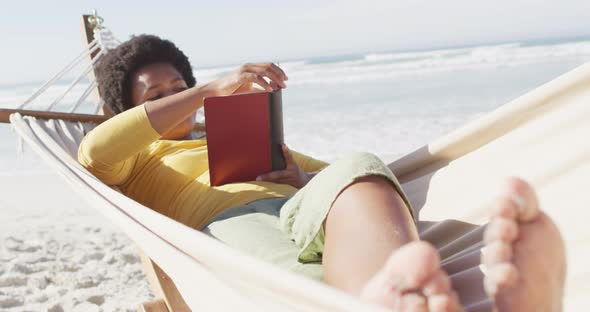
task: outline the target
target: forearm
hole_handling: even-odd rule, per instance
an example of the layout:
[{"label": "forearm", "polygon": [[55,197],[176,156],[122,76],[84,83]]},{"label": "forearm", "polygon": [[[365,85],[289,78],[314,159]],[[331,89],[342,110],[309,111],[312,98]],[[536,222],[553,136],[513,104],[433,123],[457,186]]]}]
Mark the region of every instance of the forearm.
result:
[{"label": "forearm", "polygon": [[147,115],[154,130],[162,135],[173,129],[177,125],[191,116],[196,111],[203,106],[204,97],[220,95],[220,90],[216,89],[212,82],[201,86],[196,86],[175,94],[156,100],[144,103]]},{"label": "forearm", "polygon": [[[203,106],[204,97],[229,95],[241,89],[252,89],[252,83],[256,83],[269,92],[278,87],[283,88],[287,86],[283,83],[287,78],[283,71],[275,65],[271,63],[260,63],[258,64],[246,64],[241,66],[237,71],[233,72],[228,75],[201,86],[196,86],[175,94],[151,101],[145,103],[146,112],[154,130],[160,134],[163,135],[191,116],[196,111]],[[265,77],[271,80],[271,84],[267,83],[264,79]]]}]

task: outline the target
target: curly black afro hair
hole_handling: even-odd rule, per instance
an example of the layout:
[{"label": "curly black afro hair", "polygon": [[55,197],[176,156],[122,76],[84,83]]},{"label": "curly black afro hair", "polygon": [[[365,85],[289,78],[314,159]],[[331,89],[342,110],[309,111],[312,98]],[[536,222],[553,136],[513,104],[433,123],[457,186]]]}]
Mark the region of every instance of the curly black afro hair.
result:
[{"label": "curly black afro hair", "polygon": [[194,86],[196,81],[193,75],[192,68],[187,56],[170,41],[162,39],[153,35],[139,35],[132,38],[105,54],[96,67],[96,78],[101,96],[107,105],[117,114],[133,107],[131,96],[131,84],[130,77],[139,69],[144,66],[156,63],[166,63],[172,65],[181,74],[189,88]]}]

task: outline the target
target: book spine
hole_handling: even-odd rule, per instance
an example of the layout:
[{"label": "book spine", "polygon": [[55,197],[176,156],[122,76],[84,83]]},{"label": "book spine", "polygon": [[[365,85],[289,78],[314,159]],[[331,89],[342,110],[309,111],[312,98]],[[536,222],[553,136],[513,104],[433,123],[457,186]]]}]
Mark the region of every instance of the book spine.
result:
[{"label": "book spine", "polygon": [[283,122],[282,101],[282,94],[280,89],[269,94],[269,120],[271,152],[272,170],[282,170],[286,168],[286,165],[281,145],[284,144]]}]

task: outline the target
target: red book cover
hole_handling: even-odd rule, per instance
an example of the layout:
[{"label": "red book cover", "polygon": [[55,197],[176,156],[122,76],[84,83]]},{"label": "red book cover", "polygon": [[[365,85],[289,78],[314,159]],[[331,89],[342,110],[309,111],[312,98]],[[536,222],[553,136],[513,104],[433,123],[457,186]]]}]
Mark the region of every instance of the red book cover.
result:
[{"label": "red book cover", "polygon": [[258,176],[264,173],[285,168],[285,162],[282,154],[283,134],[282,109],[281,90],[273,92],[262,92],[216,97],[209,97],[204,100],[205,120],[207,139],[210,182],[211,186],[217,186],[229,183],[252,181]]}]

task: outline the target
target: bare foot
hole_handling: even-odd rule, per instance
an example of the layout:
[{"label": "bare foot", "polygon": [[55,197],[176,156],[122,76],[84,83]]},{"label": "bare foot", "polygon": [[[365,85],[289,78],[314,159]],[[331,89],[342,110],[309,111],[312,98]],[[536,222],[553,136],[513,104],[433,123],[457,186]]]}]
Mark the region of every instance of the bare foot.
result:
[{"label": "bare foot", "polygon": [[525,182],[516,178],[511,178],[508,182],[502,195],[497,198],[492,208],[492,217],[484,235],[485,247],[482,253],[482,261],[486,275],[484,281],[486,291],[495,302],[496,310],[501,312],[508,311],[561,311],[564,284],[565,280],[565,250],[563,241],[557,228],[548,216],[539,210],[537,198],[531,187]]},{"label": "bare foot", "polygon": [[414,242],[403,246],[392,254],[382,269],[367,284],[360,295],[363,300],[385,306],[395,311],[410,311],[414,312],[423,311],[437,312],[441,311],[460,311],[461,309],[456,293],[451,289],[449,277],[440,268],[440,261],[437,251],[430,244],[423,242]]}]

